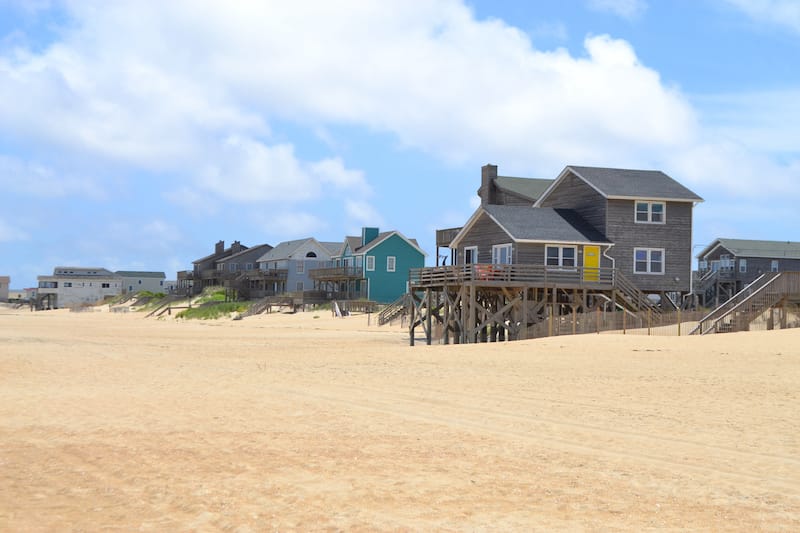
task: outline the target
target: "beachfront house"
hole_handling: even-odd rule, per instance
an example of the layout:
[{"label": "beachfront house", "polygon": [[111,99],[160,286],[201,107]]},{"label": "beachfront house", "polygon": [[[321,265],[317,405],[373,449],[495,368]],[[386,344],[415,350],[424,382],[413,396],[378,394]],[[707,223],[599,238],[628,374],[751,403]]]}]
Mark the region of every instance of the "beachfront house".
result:
[{"label": "beachfront house", "polygon": [[104,268],[88,267],[56,267],[52,275],[37,276],[38,284],[38,291],[36,305],[37,309],[52,309],[94,304],[122,293],[123,287],[123,278],[119,275]]},{"label": "beachfront house", "polygon": [[[648,293],[684,295],[691,291],[691,252],[692,212],[695,203],[703,201],[700,197],[661,171],[568,166],[553,180],[536,179],[526,188],[524,178],[507,178],[498,176],[495,164],[482,167],[481,187],[478,192],[482,203],[463,228],[457,230],[450,244],[456,264],[481,263],[528,264],[557,268],[615,269],[628,278],[642,291]],[[524,196],[514,190],[528,192]]]},{"label": "beachfront house", "polygon": [[181,271],[177,272],[178,291],[187,294],[200,294],[205,287],[223,286],[225,278],[225,272],[219,268],[219,261],[249,248],[243,245],[239,241],[235,241],[229,248],[225,248],[224,240],[220,240],[215,244],[215,248],[213,253],[192,262],[194,269],[187,271]]},{"label": "beachfront house", "polygon": [[340,246],[340,251],[334,258],[334,270],[339,269],[353,274],[347,282],[355,288],[355,292],[369,300],[381,303],[391,303],[407,292],[408,288],[407,283],[410,269],[423,267],[426,255],[415,239],[409,239],[397,230],[382,232],[376,227],[363,227],[360,237],[347,236]]},{"label": "beachfront house", "polygon": [[166,277],[164,272],[134,271],[115,271],[122,279],[122,294],[132,294],[138,292],[146,291],[154,293],[162,293],[166,292],[164,285]]},{"label": "beachfront house", "polygon": [[338,249],[340,243],[322,242],[312,237],[282,242],[260,256],[257,261],[259,272],[252,279],[254,283],[263,282],[261,286],[253,286],[251,297],[258,297],[288,293],[302,293],[313,289],[314,284],[309,272],[314,269],[330,264],[331,258]]},{"label": "beachfront house", "polygon": [[716,307],[726,301],[765,273],[793,271],[800,271],[800,242],[716,238],[697,255],[698,269],[695,285],[695,290],[699,297],[700,304],[706,307],[712,306]]}]

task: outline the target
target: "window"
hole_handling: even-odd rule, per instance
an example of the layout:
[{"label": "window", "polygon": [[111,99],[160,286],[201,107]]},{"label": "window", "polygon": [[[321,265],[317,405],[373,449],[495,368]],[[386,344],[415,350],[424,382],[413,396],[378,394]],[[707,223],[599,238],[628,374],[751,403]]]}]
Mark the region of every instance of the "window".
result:
[{"label": "window", "polygon": [[396,262],[396,257],[394,256],[387,256],[387,272],[395,272]]},{"label": "window", "polygon": [[101,288],[110,288],[110,283],[101,283]]},{"label": "window", "polygon": [[706,260],[702,260],[698,262],[698,266],[699,270],[703,271],[708,270],[708,261]]},{"label": "window", "polygon": [[575,246],[567,246],[547,245],[545,251],[545,263],[548,267],[571,268],[575,268],[577,251]]},{"label": "window", "polygon": [[641,274],[664,274],[664,249],[638,248],[634,248],[634,273]]},{"label": "window", "polygon": [[493,245],[492,250],[492,264],[512,264],[512,244],[508,243],[510,244]]},{"label": "window", "polygon": [[235,272],[237,269],[237,265],[236,263],[233,263],[229,264],[229,271],[231,272]]},{"label": "window", "polygon": [[302,261],[298,261],[296,267],[296,273],[301,274],[305,273],[304,272],[304,268],[305,264],[304,261],[300,260]]},{"label": "window", "polygon": [[67,288],[68,287],[72,287],[72,283],[70,282],[64,282],[63,287]]},{"label": "window", "polygon": [[159,286],[163,286],[164,285],[164,281],[162,280],[161,279],[159,283],[161,285]]},{"label": "window", "polygon": [[635,204],[635,221],[638,223],[645,223],[664,224],[665,222],[666,203],[660,202],[636,201]]},{"label": "window", "polygon": [[771,263],[771,272],[778,272],[779,270],[779,261],[777,260],[772,260]]},{"label": "window", "polygon": [[464,264],[472,264],[477,263],[478,259],[478,250],[477,246],[473,246],[469,247],[464,247]]},{"label": "window", "polygon": [[742,273],[746,273],[747,271],[747,260],[745,259],[740,259],[739,262],[739,272]]},{"label": "window", "polygon": [[216,268],[220,271],[224,270],[224,264],[220,263],[218,263]]},{"label": "window", "polygon": [[302,292],[304,289],[304,285],[303,281],[298,281],[296,285],[296,289],[298,292]]},{"label": "window", "polygon": [[142,281],[140,280],[138,280],[138,284],[141,285],[142,283]]},{"label": "window", "polygon": [[356,267],[361,268],[363,267],[363,256],[356,256],[355,259],[355,263]]},{"label": "window", "polygon": [[366,270],[369,271],[374,271],[375,269],[375,257],[373,256],[366,256]]},{"label": "window", "polygon": [[246,263],[245,268],[248,272],[249,271],[253,270],[253,263]]},{"label": "window", "polygon": [[306,255],[305,257],[310,258],[316,258],[317,256],[315,252],[313,251],[309,251]]}]

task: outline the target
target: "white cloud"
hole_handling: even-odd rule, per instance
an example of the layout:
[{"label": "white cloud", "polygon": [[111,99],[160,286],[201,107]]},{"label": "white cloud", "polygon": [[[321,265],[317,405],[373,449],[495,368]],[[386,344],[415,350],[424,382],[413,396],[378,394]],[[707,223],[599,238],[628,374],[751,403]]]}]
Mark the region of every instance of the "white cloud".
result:
[{"label": "white cloud", "polygon": [[609,12],[626,19],[634,19],[642,15],[647,8],[647,3],[643,0],[587,0],[587,6],[596,11]]},{"label": "white cloud", "polygon": [[757,21],[786,27],[796,32],[800,32],[800,4],[795,0],[725,0],[730,4]]},{"label": "white cloud", "polygon": [[[314,214],[303,211],[271,210],[257,213],[252,216],[255,225],[261,229],[261,233],[268,236],[276,236],[281,241],[307,237],[325,229],[327,225],[324,220]],[[276,245],[276,241],[269,244]]]},{"label": "white cloud", "polygon": [[0,154],[0,188],[7,193],[15,193],[27,196],[46,197],[60,197],[72,195],[78,195],[95,199],[104,199],[106,194],[102,186],[93,179],[60,173],[48,166],[40,163],[29,161],[24,161],[17,158]]},{"label": "white cloud", "polygon": [[385,222],[380,214],[373,206],[366,202],[349,199],[345,203],[345,211],[350,220],[361,225],[366,226],[381,227]]}]

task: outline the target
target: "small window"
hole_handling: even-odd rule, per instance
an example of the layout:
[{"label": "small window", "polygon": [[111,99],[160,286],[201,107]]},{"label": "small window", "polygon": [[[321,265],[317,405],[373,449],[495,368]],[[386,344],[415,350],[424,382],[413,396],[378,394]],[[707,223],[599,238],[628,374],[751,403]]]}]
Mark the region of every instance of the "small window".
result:
[{"label": "small window", "polygon": [[473,246],[469,247],[464,247],[464,264],[473,264],[478,262],[478,250],[477,246]]},{"label": "small window", "polygon": [[303,281],[298,281],[296,285],[296,289],[298,292],[302,292],[304,289],[304,285]]},{"label": "small window", "polygon": [[356,256],[355,259],[356,267],[361,268],[363,267],[363,256]]},{"label": "small window", "polygon": [[301,260],[302,261],[298,261],[296,267],[296,273],[299,274],[303,274],[304,272],[305,263]]},{"label": "small window", "polygon": [[771,263],[771,272],[778,272],[779,270],[779,261],[777,260],[772,260]]},{"label": "small window", "polygon": [[665,222],[666,203],[660,202],[636,201],[635,204],[635,221],[638,223],[643,223],[664,224]]},{"label": "small window", "polygon": [[110,283],[102,283],[101,286],[101,288],[110,288]]},{"label": "small window", "polygon": [[250,271],[253,270],[254,266],[253,263],[246,263],[245,267],[246,271]]},{"label": "small window", "polygon": [[641,274],[664,274],[664,249],[634,248],[634,273]]},{"label": "small window", "polygon": [[745,259],[740,259],[739,262],[739,272],[742,273],[746,273],[747,271],[747,260]]},{"label": "small window", "polygon": [[566,246],[548,245],[545,249],[545,263],[547,267],[564,268],[576,268],[576,255],[577,251],[575,246]]},{"label": "small window", "polygon": [[72,283],[70,282],[64,282],[63,287],[66,288],[70,288],[72,287]]},{"label": "small window", "polygon": [[159,283],[161,287],[162,286],[164,285],[164,281],[162,279]]},{"label": "small window", "polygon": [[395,272],[396,264],[396,257],[394,256],[387,256],[387,267],[386,265],[387,272]]},{"label": "small window", "polygon": [[315,252],[313,251],[309,251],[306,255],[305,257],[310,258],[316,258],[317,256]]},{"label": "small window", "polygon": [[366,256],[366,270],[369,271],[374,271],[375,269],[375,257],[373,256]]},{"label": "small window", "polygon": [[138,280],[138,284],[141,285],[142,284],[142,280]]}]

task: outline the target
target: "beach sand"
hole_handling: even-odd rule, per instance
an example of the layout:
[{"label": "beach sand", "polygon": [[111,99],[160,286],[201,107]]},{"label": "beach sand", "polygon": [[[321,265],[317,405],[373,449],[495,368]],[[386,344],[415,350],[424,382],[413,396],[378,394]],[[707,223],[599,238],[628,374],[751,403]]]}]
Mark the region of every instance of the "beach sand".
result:
[{"label": "beach sand", "polygon": [[613,335],[566,336],[508,343],[454,346],[408,346],[407,331],[399,326],[368,325],[366,314],[334,319],[328,311],[253,316],[240,320],[193,321],[145,319],[142,313],[0,310],[0,531],[317,531],[423,531],[679,530],[800,531],[800,329],[681,338]]}]

